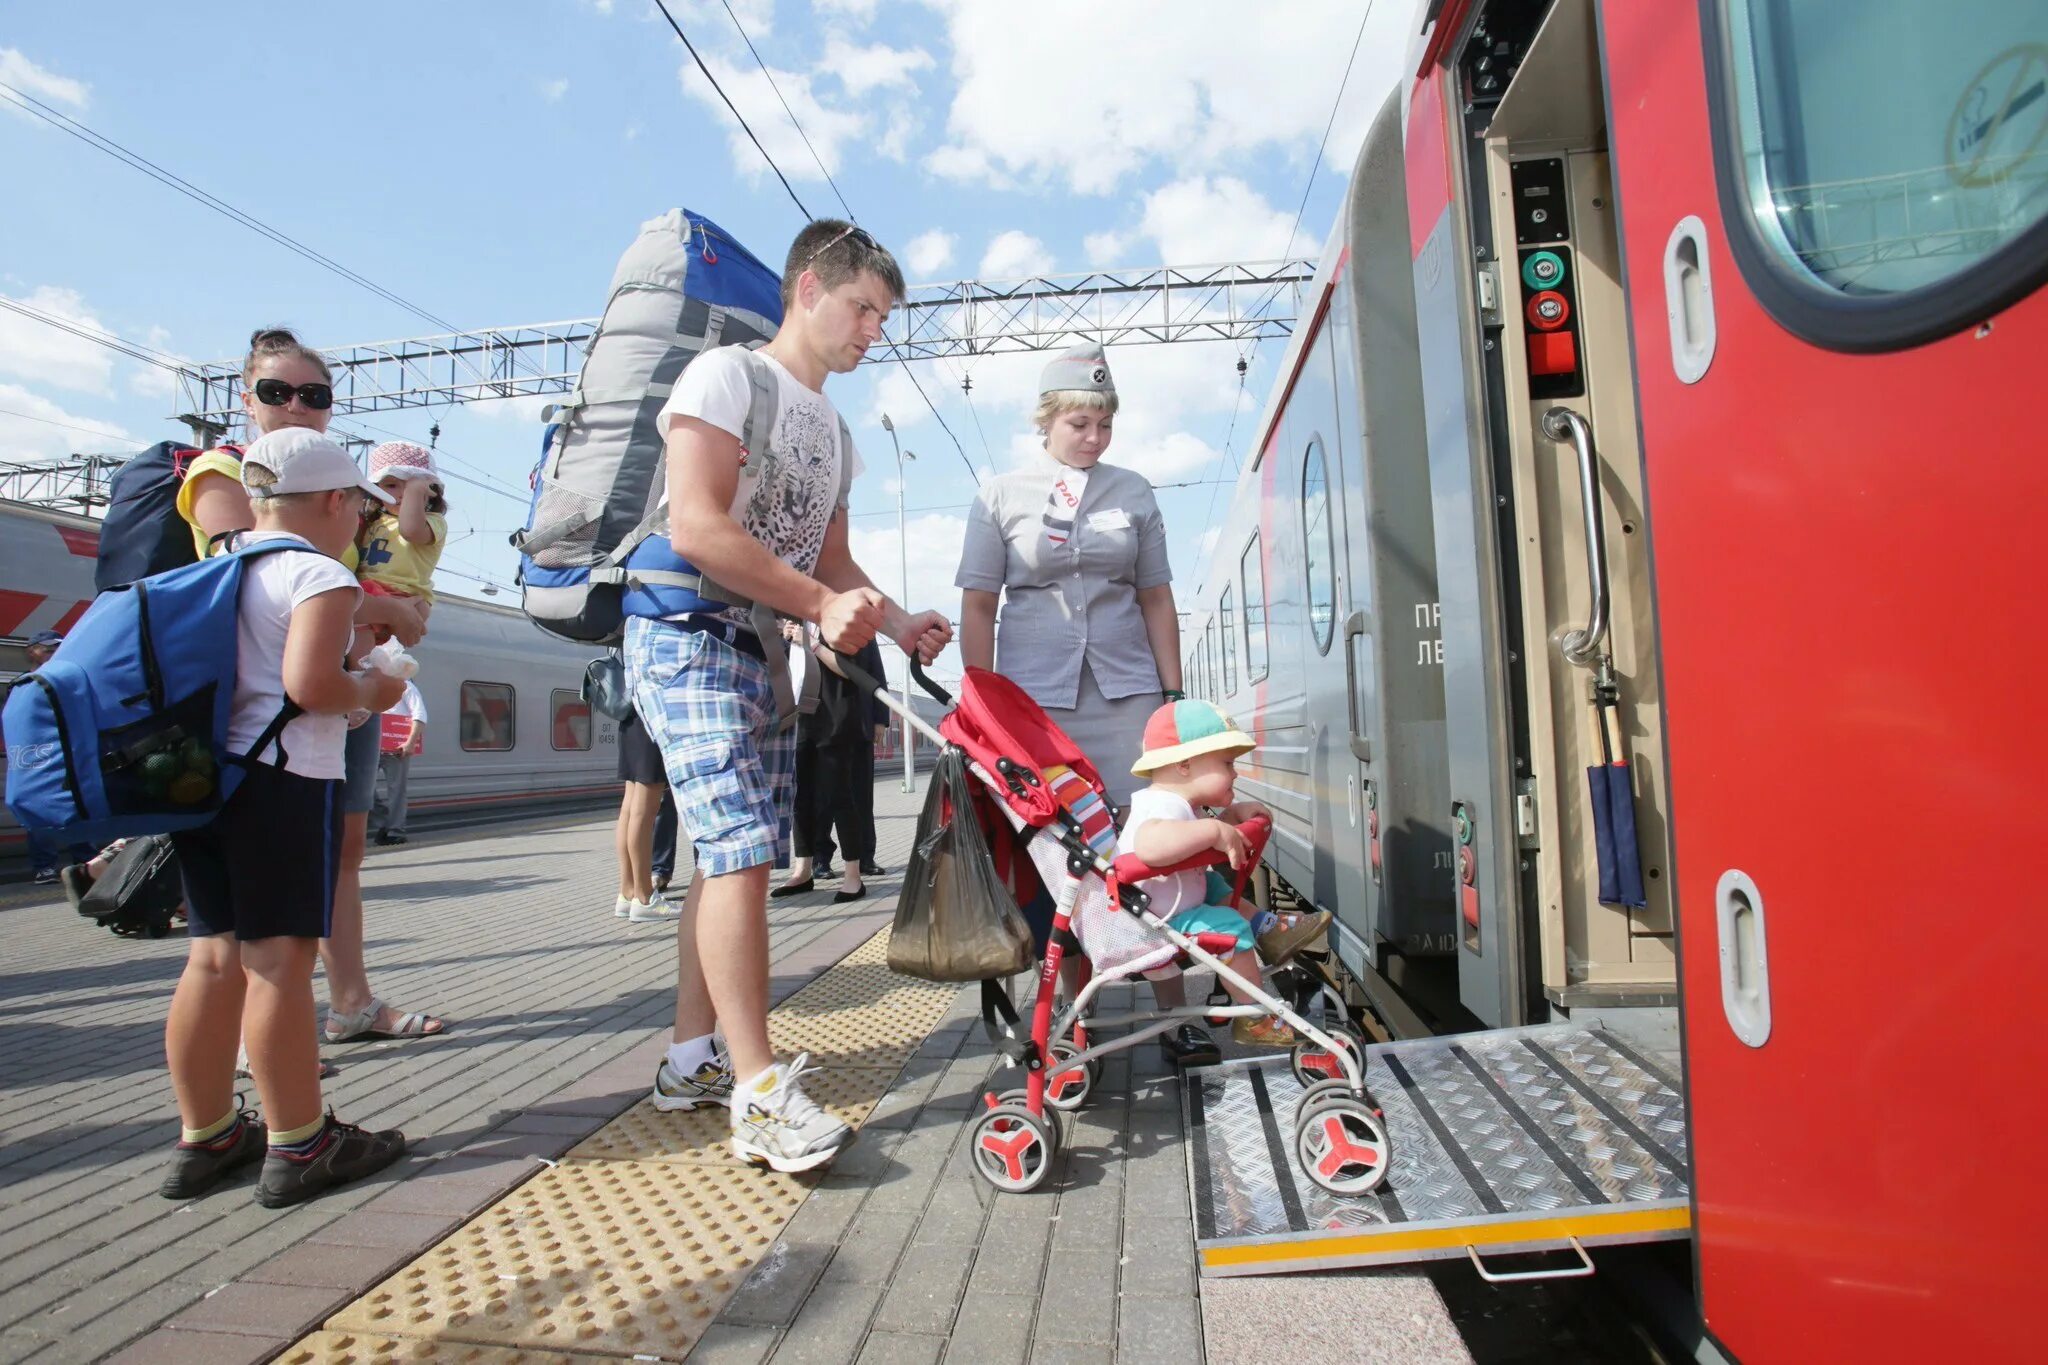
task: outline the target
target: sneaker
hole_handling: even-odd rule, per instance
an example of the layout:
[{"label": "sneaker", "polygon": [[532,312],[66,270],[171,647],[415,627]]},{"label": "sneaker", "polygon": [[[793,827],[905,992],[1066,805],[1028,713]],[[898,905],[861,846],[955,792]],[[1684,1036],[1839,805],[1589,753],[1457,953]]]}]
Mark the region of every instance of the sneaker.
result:
[{"label": "sneaker", "polygon": [[1323,934],[1332,917],[1328,911],[1283,915],[1279,923],[1257,938],[1256,944],[1258,957],[1269,966],[1283,965]]},{"label": "sneaker", "polygon": [[1215,1065],[1221,1061],[1221,1053],[1213,1039],[1206,1031],[1192,1024],[1186,1024],[1160,1037],[1160,1046],[1167,1062],[1175,1068]]},{"label": "sneaker", "polygon": [[762,1163],[779,1172],[799,1172],[812,1169],[832,1160],[855,1136],[849,1125],[823,1111],[796,1083],[809,1068],[807,1052],[763,1072],[731,1106],[732,1142],[735,1155],[751,1163]]},{"label": "sneaker", "polygon": [[1233,1042],[1239,1046],[1262,1048],[1291,1048],[1297,1042],[1297,1036],[1291,1028],[1279,1019],[1268,1016],[1257,1018],[1239,1018],[1233,1021],[1231,1033]]},{"label": "sneaker", "polygon": [[668,921],[674,921],[680,918],[682,907],[658,896],[650,902],[631,902],[627,917],[633,923]]},{"label": "sneaker", "polygon": [[723,1055],[716,1055],[691,1075],[679,1074],[664,1057],[658,1066],[651,1101],[655,1108],[663,1112],[689,1112],[708,1105],[730,1106],[735,1082],[728,1061]]},{"label": "sneaker", "polygon": [[158,1189],[163,1198],[182,1201],[198,1197],[227,1175],[262,1158],[267,1148],[267,1131],[262,1121],[241,1110],[236,1125],[207,1143],[189,1143],[181,1140],[177,1145],[170,1168]]},{"label": "sneaker", "polygon": [[635,902],[627,896],[620,895],[616,898],[614,914],[616,918],[630,918],[631,910]]},{"label": "sneaker", "polygon": [[34,871],[34,881],[36,885],[48,885],[57,883],[59,879],[59,871],[55,868],[41,868]]},{"label": "sneaker", "polygon": [[268,1151],[255,1191],[256,1202],[267,1208],[282,1208],[305,1201],[330,1188],[378,1172],[401,1158],[406,1150],[405,1136],[397,1130],[372,1133],[358,1126],[338,1121],[330,1111],[311,1155],[300,1156],[273,1149]]}]

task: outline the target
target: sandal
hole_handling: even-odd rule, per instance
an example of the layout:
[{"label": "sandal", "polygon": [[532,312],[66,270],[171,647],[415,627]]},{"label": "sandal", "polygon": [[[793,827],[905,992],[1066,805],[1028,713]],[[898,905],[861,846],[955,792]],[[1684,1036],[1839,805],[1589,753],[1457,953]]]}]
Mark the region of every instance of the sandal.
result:
[{"label": "sandal", "polygon": [[331,1010],[324,1031],[325,1042],[332,1043],[367,1040],[404,1040],[433,1038],[446,1032],[446,1022],[431,1015],[418,1012],[403,1013],[391,1029],[376,1028],[376,1019],[388,1007],[374,998],[364,1010],[346,1015]]}]

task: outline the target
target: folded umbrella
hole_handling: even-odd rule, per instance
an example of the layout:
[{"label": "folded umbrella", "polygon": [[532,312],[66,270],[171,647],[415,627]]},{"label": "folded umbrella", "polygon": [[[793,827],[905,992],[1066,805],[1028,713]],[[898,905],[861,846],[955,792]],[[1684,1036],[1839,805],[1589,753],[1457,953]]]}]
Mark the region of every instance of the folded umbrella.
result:
[{"label": "folded umbrella", "polygon": [[1618,709],[1613,698],[1603,698],[1594,704],[1594,721],[1600,737],[1603,762],[1588,769],[1598,872],[1598,898],[1601,903],[1641,909],[1646,903],[1637,833],[1631,775],[1619,735]]}]

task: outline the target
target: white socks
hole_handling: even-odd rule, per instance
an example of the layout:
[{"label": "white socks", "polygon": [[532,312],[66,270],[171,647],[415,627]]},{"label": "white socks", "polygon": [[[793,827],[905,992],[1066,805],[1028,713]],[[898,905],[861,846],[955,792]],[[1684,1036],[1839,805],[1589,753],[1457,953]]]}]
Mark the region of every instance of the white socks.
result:
[{"label": "white socks", "polygon": [[724,1052],[724,1040],[715,1032],[673,1044],[667,1050],[667,1060],[671,1070],[682,1076],[693,1076],[706,1064]]}]

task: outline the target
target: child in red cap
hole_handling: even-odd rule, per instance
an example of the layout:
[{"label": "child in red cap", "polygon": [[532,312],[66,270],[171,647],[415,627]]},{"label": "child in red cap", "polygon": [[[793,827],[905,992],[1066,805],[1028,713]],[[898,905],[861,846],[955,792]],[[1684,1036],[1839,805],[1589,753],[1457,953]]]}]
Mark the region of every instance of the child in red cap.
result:
[{"label": "child in red cap", "polygon": [[375,446],[369,456],[370,479],[393,499],[394,505],[378,514],[370,526],[362,554],[361,574],[363,590],[370,595],[418,599],[423,620],[434,601],[433,575],[447,538],[445,491],[429,450],[409,442],[391,441]]},{"label": "child in red cap", "polygon": [[[1151,784],[1134,792],[1118,846],[1119,853],[1135,853],[1150,866],[1168,866],[1212,849],[1225,854],[1232,869],[1242,869],[1252,854],[1237,824],[1270,813],[1260,802],[1234,802],[1235,758],[1257,746],[1224,712],[1206,701],[1184,700],[1163,705],[1150,716],[1144,731],[1144,751],[1131,771]],[[1326,911],[1292,916],[1259,912],[1251,919],[1229,906],[1233,884],[1213,870],[1172,873],[1143,883],[1155,912],[1179,932],[1235,934],[1238,948],[1227,962],[1240,976],[1263,985],[1260,959],[1279,966],[1323,932],[1331,917]],[[1296,1041],[1293,1031],[1278,1019],[1236,1019],[1232,1029],[1232,1041],[1244,1046],[1289,1047]],[[1220,808],[1218,818],[1201,817],[1196,807]],[[1226,985],[1239,1004],[1253,1001]]]}]

